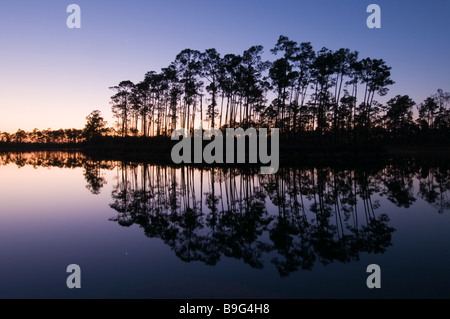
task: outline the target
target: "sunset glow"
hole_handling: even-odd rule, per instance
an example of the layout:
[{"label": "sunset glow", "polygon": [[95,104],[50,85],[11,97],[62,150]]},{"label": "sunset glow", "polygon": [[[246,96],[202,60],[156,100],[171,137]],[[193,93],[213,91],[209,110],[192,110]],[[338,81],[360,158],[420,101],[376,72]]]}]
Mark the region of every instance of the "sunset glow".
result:
[{"label": "sunset glow", "polygon": [[108,2],[76,1],[82,10],[82,29],[68,29],[65,23],[67,17],[66,8],[69,2],[20,0],[3,5],[0,14],[1,41],[0,58],[0,131],[15,132],[19,128],[28,131],[37,129],[82,128],[90,111],[99,108],[110,125],[114,123],[109,102],[112,92],[108,88],[125,79],[137,82],[142,80],[145,72],[166,67],[183,48],[203,50],[214,46],[221,53],[240,53],[252,45],[263,45],[266,58],[274,59],[269,51],[281,33],[299,42],[309,41],[317,50],[324,46],[334,50],[344,47],[359,51],[361,57],[369,56],[384,59],[392,68],[392,77],[396,83],[390,90],[389,98],[399,94],[409,94],[418,104],[439,88],[447,90],[450,82],[449,43],[443,40],[447,25],[448,1],[435,1],[436,6],[425,2],[405,2],[377,1],[382,9],[382,29],[368,29],[365,23],[367,17],[366,4],[352,1],[317,1],[313,2],[289,1],[266,2],[254,1],[230,1],[222,2],[198,1],[194,3],[182,1],[122,1]]}]

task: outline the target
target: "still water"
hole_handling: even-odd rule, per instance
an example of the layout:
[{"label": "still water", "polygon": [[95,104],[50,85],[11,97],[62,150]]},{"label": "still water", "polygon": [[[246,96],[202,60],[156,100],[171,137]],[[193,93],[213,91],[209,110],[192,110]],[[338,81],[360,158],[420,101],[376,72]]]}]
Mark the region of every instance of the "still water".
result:
[{"label": "still water", "polygon": [[[0,298],[281,298],[450,298],[450,165],[448,160],[407,158],[354,165],[308,165],[293,167],[282,167],[276,175],[260,175],[258,169],[176,167],[119,161],[93,160],[80,153],[54,152],[0,153]],[[381,289],[369,289],[366,284],[367,268],[372,263],[381,267]],[[81,267],[81,289],[68,289],[66,267],[75,263]]]}]

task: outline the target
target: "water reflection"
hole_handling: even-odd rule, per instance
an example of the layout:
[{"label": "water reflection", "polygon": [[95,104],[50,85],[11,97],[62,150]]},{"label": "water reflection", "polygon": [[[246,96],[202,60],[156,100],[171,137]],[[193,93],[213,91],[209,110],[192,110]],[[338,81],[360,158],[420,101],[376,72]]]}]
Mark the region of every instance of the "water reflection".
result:
[{"label": "water reflection", "polygon": [[102,170],[113,170],[117,165],[117,163],[112,161],[94,160],[87,157],[80,152],[50,151],[43,151],[39,152],[14,152],[0,153],[0,165],[16,164],[20,168],[28,165],[35,168],[40,167],[45,167],[49,168],[53,167],[62,168],[83,168],[83,174],[87,183],[86,188],[93,194],[99,194],[102,188],[107,182],[106,178],[102,175]]},{"label": "water reflection", "polygon": [[347,262],[358,259],[361,252],[382,253],[391,245],[393,228],[388,226],[389,219],[386,214],[375,212],[379,205],[378,201],[372,202],[371,196],[381,188],[375,180],[364,172],[345,170],[337,171],[329,168],[283,169],[277,175],[258,175],[257,171],[243,171],[232,168],[222,168],[198,169],[190,167],[177,168],[146,165],[127,165],[123,163],[118,171],[118,182],[112,194],[113,202],[110,206],[117,211],[118,215],[113,220],[124,226],[139,224],[148,237],[159,238],[172,248],[176,255],[184,261],[200,261],[214,266],[222,256],[237,258],[255,268],[264,267],[263,253],[272,256],[271,262],[275,265],[282,277],[299,269],[312,269],[316,262],[327,264],[334,261]]},{"label": "water reflection", "polygon": [[260,175],[258,169],[176,167],[127,162],[93,160],[80,153],[39,152],[35,153],[10,153],[0,154],[0,164],[15,163],[19,168],[26,165],[69,168],[82,167],[88,190],[93,194],[99,194],[108,181],[104,174],[105,170],[115,171],[115,176],[110,206],[117,213],[111,220],[125,227],[139,225],[147,237],[160,239],[173,250],[177,257],[186,262],[198,261],[210,265],[215,265],[225,256],[240,260],[254,268],[262,268],[270,264],[274,265],[281,276],[286,276],[300,269],[311,270],[318,263],[326,265],[335,262],[347,263],[358,259],[362,253],[382,254],[392,245],[392,235],[395,231],[383,206],[389,201],[399,207],[410,208],[419,197],[431,205],[436,212],[443,213],[450,210],[450,173],[448,161],[404,159],[355,168],[328,166],[281,168],[277,175]]},{"label": "water reflection", "polygon": [[19,167],[23,167],[27,165],[33,166],[34,168],[41,167],[47,167],[70,168],[82,167],[84,162],[85,162],[86,158],[82,153],[78,152],[50,151],[45,151],[41,152],[12,152],[0,153],[0,165],[16,164]]}]

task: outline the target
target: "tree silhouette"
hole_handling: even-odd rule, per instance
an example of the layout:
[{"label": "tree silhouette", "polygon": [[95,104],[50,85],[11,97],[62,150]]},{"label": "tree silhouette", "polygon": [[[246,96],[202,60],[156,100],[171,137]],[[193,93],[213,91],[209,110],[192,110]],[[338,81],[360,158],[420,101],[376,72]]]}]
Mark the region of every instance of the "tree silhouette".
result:
[{"label": "tree silhouette", "polygon": [[[101,136],[107,131],[106,127],[107,123],[103,118],[100,111],[98,110],[93,110],[86,118],[87,122],[84,129],[83,134],[87,140],[92,140]],[[73,139],[73,135],[70,135],[71,139]]]},{"label": "tree silhouette", "polygon": [[134,85],[130,80],[120,82],[118,86],[111,87],[109,88],[117,92],[114,96],[111,97],[112,111],[114,115],[118,120],[118,127],[120,127],[120,132],[122,136],[128,136],[129,120],[129,116],[130,110],[132,103],[132,92]]},{"label": "tree silhouette", "polygon": [[387,123],[387,127],[394,137],[404,136],[407,135],[408,129],[411,124],[412,126],[412,108],[416,103],[407,95],[402,96],[398,95],[386,103],[390,107],[386,115]]},{"label": "tree silhouette", "polygon": [[[409,108],[414,102],[406,95],[393,97],[384,105],[375,98],[386,96],[391,85],[395,83],[391,78],[391,69],[383,59],[367,57],[360,58],[358,52],[344,47],[334,51],[324,47],[315,52],[310,42],[298,43],[281,34],[271,51],[276,57],[271,61],[263,61],[263,46],[254,45],[240,54],[220,53],[213,47],[202,52],[188,48],[181,51],[167,67],[146,72],[142,80],[136,83],[126,80],[109,88],[115,92],[110,101],[112,114],[117,120],[115,132],[111,129],[101,134],[105,135],[134,136],[134,141],[148,140],[137,137],[167,137],[178,128],[186,128],[192,135],[195,128],[204,128],[205,123],[211,128],[241,127],[246,128],[275,127],[280,129],[282,142],[289,150],[295,144],[285,141],[293,139],[300,144],[339,146],[356,145],[371,146],[375,144],[389,143],[393,144],[418,142],[445,145],[450,135],[450,93],[440,89],[419,105],[417,119]],[[18,144],[77,144],[92,139],[95,129],[86,136],[80,136],[80,130],[73,129],[22,131],[12,133],[2,132],[0,143],[2,147],[14,147]]]},{"label": "tree silhouette", "polygon": [[[215,120],[217,113],[217,94],[218,96],[220,86],[219,81],[219,74],[221,66],[221,61],[220,54],[214,49],[207,49],[202,56],[202,68],[203,70],[202,75],[209,81],[209,85],[206,86],[206,90],[210,93],[211,99],[211,104],[208,105],[206,113],[211,122],[210,125],[211,128],[215,128]],[[200,110],[200,111],[202,115],[202,110]],[[203,122],[202,124],[201,124],[203,129]]]}]

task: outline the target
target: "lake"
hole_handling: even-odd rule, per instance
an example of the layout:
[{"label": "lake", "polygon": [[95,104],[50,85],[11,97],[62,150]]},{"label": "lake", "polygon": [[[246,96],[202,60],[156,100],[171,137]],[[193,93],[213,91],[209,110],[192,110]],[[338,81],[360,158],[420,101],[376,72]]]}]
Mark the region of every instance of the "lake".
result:
[{"label": "lake", "polygon": [[[450,163],[447,159],[407,157],[375,161],[306,164],[293,167],[281,167],[276,175],[261,175],[258,168],[172,166],[109,160],[95,160],[77,152],[0,153],[0,253],[0,298],[267,298],[282,299],[305,298],[450,298],[450,292]],[[66,284],[67,265],[78,264],[81,270],[81,289],[69,289]],[[368,277],[367,266],[378,264],[381,270],[381,288],[369,289],[366,283]]]}]

